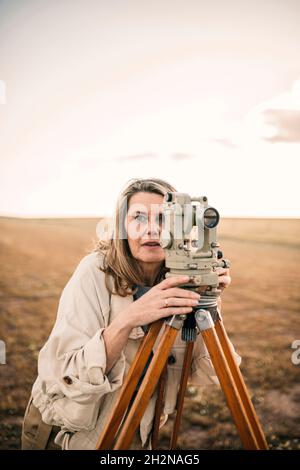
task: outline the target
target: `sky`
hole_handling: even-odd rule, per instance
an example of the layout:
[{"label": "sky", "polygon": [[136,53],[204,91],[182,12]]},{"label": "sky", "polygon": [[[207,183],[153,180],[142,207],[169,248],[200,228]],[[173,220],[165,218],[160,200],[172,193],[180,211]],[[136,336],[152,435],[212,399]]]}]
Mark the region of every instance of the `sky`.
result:
[{"label": "sky", "polygon": [[179,191],[195,196],[206,195],[223,217],[299,217],[300,123],[300,2],[296,0],[212,0],[208,2],[199,0],[138,0],[0,0],[0,215],[25,217],[68,216],[95,217],[112,215],[119,192],[130,178],[160,177],[168,180]]}]

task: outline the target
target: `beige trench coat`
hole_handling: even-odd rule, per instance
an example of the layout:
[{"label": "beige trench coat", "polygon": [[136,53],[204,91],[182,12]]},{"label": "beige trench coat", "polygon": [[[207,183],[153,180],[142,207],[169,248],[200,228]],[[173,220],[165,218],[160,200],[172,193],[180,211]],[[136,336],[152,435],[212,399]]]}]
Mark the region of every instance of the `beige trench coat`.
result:
[{"label": "beige trench coat", "polygon": [[[94,251],[83,258],[63,290],[59,303],[56,321],[48,340],[40,352],[38,360],[38,376],[33,386],[32,392],[33,404],[40,412],[44,422],[51,425],[59,426],[61,430],[54,441],[64,449],[94,449],[99,435],[110,415],[114,403],[119,393],[122,383],[144,335],[143,328],[137,327],[132,330],[126,346],[119,359],[109,373],[105,376],[106,362],[106,352],[102,332],[118,314],[128,307],[133,300],[133,296],[122,297],[117,295],[110,295],[105,284],[105,274],[98,269],[104,258]],[[185,348],[179,333],[170,354],[173,356],[172,364],[168,364],[166,384],[163,423],[169,414],[174,412]],[[218,380],[202,338],[199,334],[195,343],[192,367],[190,374],[190,382],[201,387],[213,384],[218,385]],[[154,394],[142,418],[139,430],[141,449],[145,444],[151,431],[154,414],[156,395]],[[237,362],[240,363],[240,357],[234,352]]]}]

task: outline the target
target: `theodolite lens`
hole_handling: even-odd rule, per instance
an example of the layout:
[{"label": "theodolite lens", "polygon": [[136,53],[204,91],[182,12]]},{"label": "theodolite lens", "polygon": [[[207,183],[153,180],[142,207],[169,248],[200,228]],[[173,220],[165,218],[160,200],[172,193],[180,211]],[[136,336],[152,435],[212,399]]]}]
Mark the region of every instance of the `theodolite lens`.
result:
[{"label": "theodolite lens", "polygon": [[209,229],[214,228],[216,227],[219,221],[220,216],[217,210],[213,208],[207,208],[204,212],[204,226]]},{"label": "theodolite lens", "polygon": [[171,202],[172,200],[172,193],[168,192],[165,194],[164,200],[165,198],[165,202]]}]

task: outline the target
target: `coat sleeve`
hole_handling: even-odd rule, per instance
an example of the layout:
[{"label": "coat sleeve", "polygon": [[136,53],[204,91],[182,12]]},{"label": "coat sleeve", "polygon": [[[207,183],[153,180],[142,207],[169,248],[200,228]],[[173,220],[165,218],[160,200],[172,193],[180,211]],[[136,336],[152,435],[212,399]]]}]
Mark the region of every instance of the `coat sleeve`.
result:
[{"label": "coat sleeve", "polygon": [[104,281],[104,274],[98,269],[94,253],[83,258],[62,293],[59,303],[56,322],[47,342],[40,352],[38,362],[38,380],[33,390],[34,404],[40,409],[44,421],[50,424],[57,424],[71,431],[92,429],[95,425],[101,401],[105,395],[112,392],[121,386],[125,369],[125,358],[123,353],[109,373],[105,375],[106,363],[106,351],[103,336],[103,331],[107,325],[109,312],[109,300]]},{"label": "coat sleeve", "polygon": [[[189,379],[189,382],[194,385],[198,385],[203,386],[215,384],[215,385],[219,385],[219,381],[218,379],[206,346],[200,333],[195,343],[194,352],[191,371]],[[241,357],[237,354],[232,343],[230,343],[234,358],[239,366],[241,362]]]}]

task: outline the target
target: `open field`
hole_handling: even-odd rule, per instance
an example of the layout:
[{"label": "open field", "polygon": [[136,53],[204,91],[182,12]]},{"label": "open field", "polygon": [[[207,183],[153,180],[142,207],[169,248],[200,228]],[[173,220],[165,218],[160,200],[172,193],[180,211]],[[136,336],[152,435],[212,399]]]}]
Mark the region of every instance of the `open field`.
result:
[{"label": "open field", "polygon": [[[222,219],[219,233],[224,257],[231,259],[232,286],[223,294],[223,316],[228,333],[242,359],[242,370],[271,447],[289,449],[300,449],[300,365],[294,365],[291,360],[293,340],[300,339],[300,220],[282,219]],[[7,365],[0,365],[0,449],[17,449],[20,445],[20,432],[23,413],[35,377],[38,353],[48,336],[53,325],[61,291],[81,258],[91,250],[96,236],[97,219],[21,219],[0,217],[0,339],[5,340],[7,351]],[[190,387],[187,394],[179,444],[181,448],[198,449],[240,448],[240,443],[222,395],[218,389],[206,390],[201,398],[196,390]],[[161,432],[161,446],[166,447],[171,428],[171,420]]]}]

